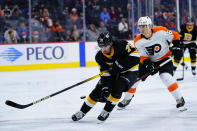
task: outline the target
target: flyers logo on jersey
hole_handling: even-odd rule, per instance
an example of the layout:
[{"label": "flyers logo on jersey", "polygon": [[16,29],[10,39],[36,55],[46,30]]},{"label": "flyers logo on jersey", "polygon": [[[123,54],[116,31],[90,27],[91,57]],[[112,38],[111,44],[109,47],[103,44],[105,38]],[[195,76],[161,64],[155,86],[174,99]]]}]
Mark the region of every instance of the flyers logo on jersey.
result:
[{"label": "flyers logo on jersey", "polygon": [[148,47],[144,47],[146,48],[146,53],[147,51],[148,55],[154,55],[156,53],[160,52],[161,48],[161,45],[160,44],[156,44]]}]

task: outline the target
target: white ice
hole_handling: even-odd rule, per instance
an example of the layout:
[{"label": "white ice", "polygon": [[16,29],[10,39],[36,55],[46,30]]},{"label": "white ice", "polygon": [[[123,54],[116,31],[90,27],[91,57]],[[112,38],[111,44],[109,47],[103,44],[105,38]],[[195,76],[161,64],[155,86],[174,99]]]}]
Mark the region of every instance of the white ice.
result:
[{"label": "white ice", "polygon": [[[99,78],[92,80],[58,95],[36,104],[25,109],[18,109],[5,105],[5,100],[11,100],[20,104],[27,104],[58,91],[70,86],[95,75],[99,73],[98,67],[87,68],[56,69],[50,70],[25,71],[9,72],[0,72],[0,131],[122,131],[197,131],[197,78],[191,75],[191,71],[189,68],[185,73],[185,77],[183,81],[178,82],[180,88],[186,102],[187,111],[183,112],[179,112],[176,108],[176,102],[163,84],[159,78],[158,74],[154,76],[150,76],[146,81],[140,84],[133,100],[129,106],[124,110],[118,110],[115,108],[106,122],[98,125],[97,117],[100,113],[104,105],[99,103],[81,120],[78,122],[74,122],[70,119],[72,114],[79,110],[84,100],[80,99],[80,96],[86,95],[87,96],[95,86]],[[181,67],[180,66],[175,76],[176,77],[182,77]]]}]

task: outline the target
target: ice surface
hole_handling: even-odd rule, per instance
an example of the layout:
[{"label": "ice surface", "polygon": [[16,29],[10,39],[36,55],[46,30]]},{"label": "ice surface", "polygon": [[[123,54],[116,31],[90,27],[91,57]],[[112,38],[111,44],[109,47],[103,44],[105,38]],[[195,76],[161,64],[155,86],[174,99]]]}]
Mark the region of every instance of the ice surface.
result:
[{"label": "ice surface", "polygon": [[[180,112],[175,108],[176,102],[163,84],[157,75],[149,77],[145,82],[141,83],[137,89],[136,95],[130,105],[124,110],[120,110],[114,109],[107,121],[102,124],[98,124],[97,117],[100,113],[104,105],[99,102],[80,122],[74,122],[70,119],[72,114],[79,110],[84,100],[80,99],[80,96],[88,95],[94,87],[99,78],[90,81],[72,89],[25,109],[15,109],[4,104],[6,100],[11,100],[21,104],[27,104],[58,91],[70,86],[95,75],[99,73],[98,67],[93,67],[89,68],[77,68],[65,69],[45,70],[29,71],[7,72],[0,72],[0,131],[94,131],[161,131],[197,131],[197,78],[193,77],[189,68],[185,73],[185,80],[178,82],[180,88],[185,99],[188,110],[184,112]],[[179,67],[175,77],[181,77],[181,67]]]}]

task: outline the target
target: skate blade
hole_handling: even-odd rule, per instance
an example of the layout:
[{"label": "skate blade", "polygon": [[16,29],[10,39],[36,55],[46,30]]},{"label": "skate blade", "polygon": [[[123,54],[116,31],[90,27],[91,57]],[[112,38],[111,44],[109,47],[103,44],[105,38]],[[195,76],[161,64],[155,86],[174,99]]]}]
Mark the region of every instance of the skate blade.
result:
[{"label": "skate blade", "polygon": [[125,110],[127,108],[125,107],[118,107],[117,110]]},{"label": "skate blade", "polygon": [[103,121],[97,120],[97,124],[102,124],[106,121]]},{"label": "skate blade", "polygon": [[179,107],[179,111],[182,112],[186,111],[188,109],[185,107]]}]

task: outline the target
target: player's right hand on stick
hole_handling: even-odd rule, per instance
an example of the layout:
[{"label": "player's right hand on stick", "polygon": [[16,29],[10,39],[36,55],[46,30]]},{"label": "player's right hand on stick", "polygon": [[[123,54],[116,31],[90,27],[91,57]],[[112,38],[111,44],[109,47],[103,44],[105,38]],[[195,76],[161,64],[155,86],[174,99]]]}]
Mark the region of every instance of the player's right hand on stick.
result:
[{"label": "player's right hand on stick", "polygon": [[143,63],[147,71],[148,72],[152,75],[156,74],[158,71],[159,70],[155,69],[155,67],[154,63],[152,63],[148,58],[146,61],[145,59]]}]

